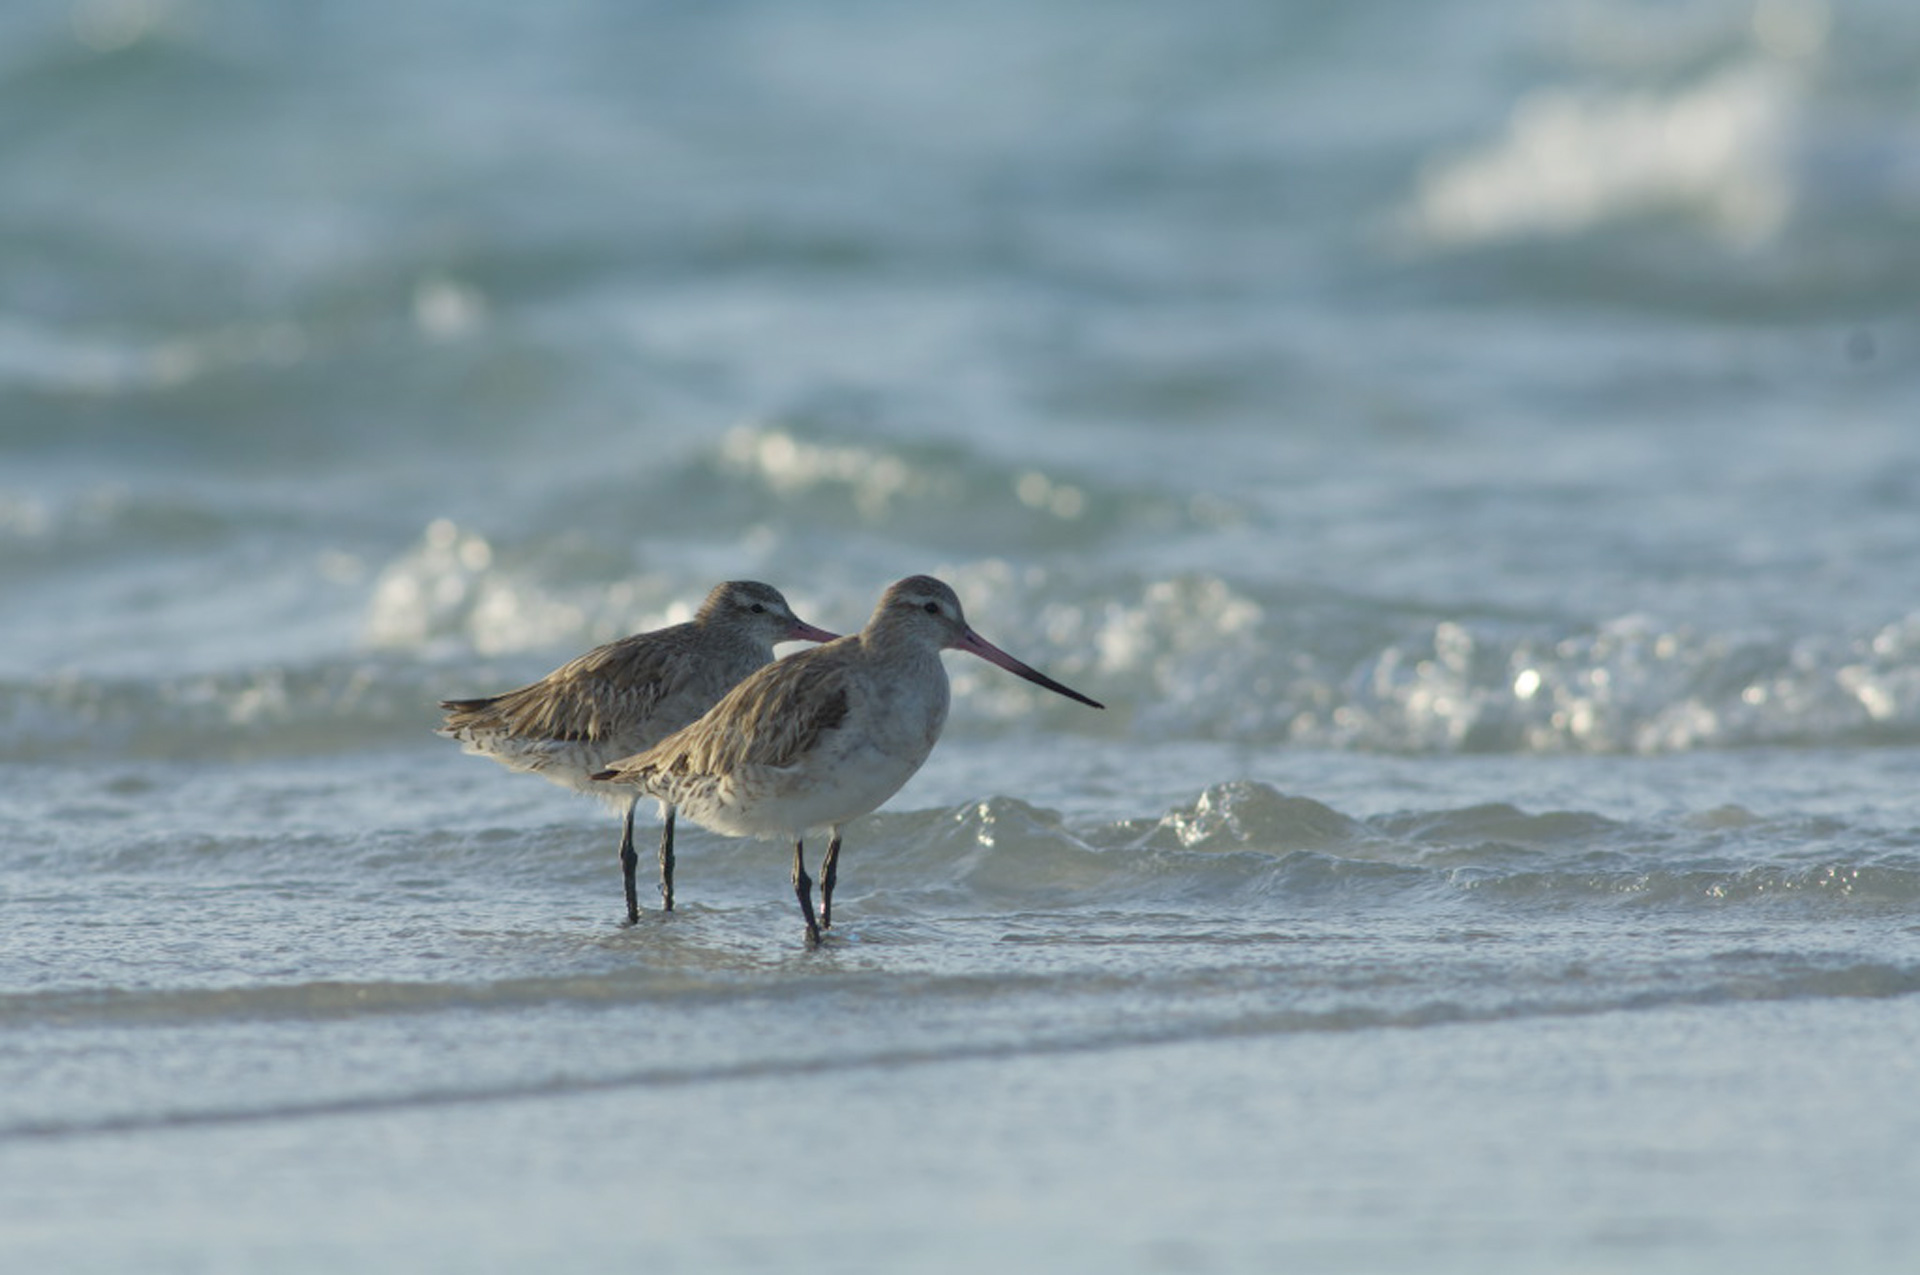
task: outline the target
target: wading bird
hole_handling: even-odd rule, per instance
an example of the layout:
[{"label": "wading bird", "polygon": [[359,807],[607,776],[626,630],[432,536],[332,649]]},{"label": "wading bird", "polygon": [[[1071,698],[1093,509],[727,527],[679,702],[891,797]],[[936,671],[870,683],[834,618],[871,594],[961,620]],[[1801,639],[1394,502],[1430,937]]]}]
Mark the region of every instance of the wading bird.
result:
[{"label": "wading bird", "polygon": [[[969,627],[953,589],[936,578],[915,575],[889,586],[862,631],[766,666],[744,680],[697,721],[654,745],[595,774],[593,778],[656,798],[712,831],[728,835],[788,839],[794,847],[791,878],[811,946],[830,923],[843,824],[877,808],[897,792],[927,759],[945,724],[951,692],[940,652],[949,648],[973,653],[1038,685],[1097,709],[1105,706],[1038,672],[987,642]],[[821,870],[821,907],[816,919],[802,838],[815,827],[831,831]]]},{"label": "wading bird", "polygon": [[[615,760],[644,750],[700,717],[741,680],[773,660],[774,643],[796,640],[825,642],[837,636],[798,620],[779,590],[760,582],[734,581],[715,586],[691,621],[631,636],[593,649],[529,685],[493,697],[441,701],[447,716],[437,733],[460,741],[467,752],[488,757],[513,770],[536,774],[554,783],[625,804],[620,853],[629,924],[639,920],[633,824],[639,793],[624,794],[591,778]],[[662,909],[672,911],[674,807],[663,801],[663,829],[659,852]]]}]

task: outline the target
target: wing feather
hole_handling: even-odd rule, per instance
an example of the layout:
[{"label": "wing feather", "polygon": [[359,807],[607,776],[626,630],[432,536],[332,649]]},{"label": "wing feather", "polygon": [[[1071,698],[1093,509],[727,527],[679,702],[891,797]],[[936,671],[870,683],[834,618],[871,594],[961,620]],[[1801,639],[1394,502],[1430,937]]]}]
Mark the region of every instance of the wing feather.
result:
[{"label": "wing feather", "polygon": [[447,714],[442,733],[503,732],[522,739],[597,743],[648,719],[675,687],[685,684],[698,653],[690,642],[662,640],[671,630],[624,639],[595,648],[564,665],[537,682],[489,698],[442,701]]},{"label": "wing feather", "polygon": [[818,744],[823,734],[841,727],[848,716],[852,688],[845,664],[828,657],[832,648],[822,647],[767,665],[735,687],[703,717],[644,752],[617,762],[596,777],[645,785],[652,780],[671,782],[733,774],[751,768],[781,769],[792,766]]}]

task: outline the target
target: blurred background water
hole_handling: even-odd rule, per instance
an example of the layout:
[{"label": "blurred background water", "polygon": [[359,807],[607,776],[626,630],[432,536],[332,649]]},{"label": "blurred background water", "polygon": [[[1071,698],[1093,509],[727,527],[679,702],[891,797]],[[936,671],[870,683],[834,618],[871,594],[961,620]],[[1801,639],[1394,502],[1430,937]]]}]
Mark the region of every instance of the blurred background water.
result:
[{"label": "blurred background water", "polygon": [[[1920,11],[1892,0],[1291,2],[731,3],[27,0],[0,16],[0,1165],[0,1252],[47,1269],[730,1269],[1462,1269],[1906,1270],[1919,1241],[1912,1088],[1920,1009],[1920,516]],[[851,631],[889,580],[923,570],[949,578],[986,636],[1111,706],[1096,715],[955,656],[955,716],[925,772],[849,837],[837,941],[802,952],[779,850],[684,832],[680,911],[621,928],[613,824],[598,807],[464,756],[431,734],[434,700],[519,685],[593,643],[684,617],[717,578],[768,579],[812,622]]]}]

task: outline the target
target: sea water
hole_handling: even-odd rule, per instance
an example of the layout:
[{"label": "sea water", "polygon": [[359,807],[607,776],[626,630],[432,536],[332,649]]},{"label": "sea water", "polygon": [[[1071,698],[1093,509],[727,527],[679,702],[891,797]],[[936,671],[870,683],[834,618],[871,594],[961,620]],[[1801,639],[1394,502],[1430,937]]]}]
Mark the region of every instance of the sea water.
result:
[{"label": "sea water", "polygon": [[[1909,1271],[1920,1257],[1920,574],[1920,175],[1911,80],[1920,16],[1894,2],[1405,3],[563,4],[78,0],[9,6],[0,42],[0,1254],[14,1270]],[[624,927],[610,813],[434,738],[435,701],[519,686],[596,642],[684,618],[716,579],[767,579],[812,623],[851,632],[892,578],[942,575],[987,638],[1109,705],[1095,713],[953,654],[954,714],[929,764],[885,809],[849,827],[830,939],[806,949],[782,848],[680,828],[677,910]]]}]

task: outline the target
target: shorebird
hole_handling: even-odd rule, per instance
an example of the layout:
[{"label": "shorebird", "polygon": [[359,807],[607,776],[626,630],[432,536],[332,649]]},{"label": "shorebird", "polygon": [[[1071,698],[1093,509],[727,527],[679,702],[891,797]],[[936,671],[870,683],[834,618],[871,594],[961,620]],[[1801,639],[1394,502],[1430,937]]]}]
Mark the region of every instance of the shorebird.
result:
[{"label": "shorebird", "polygon": [[[773,644],[793,640],[825,642],[837,635],[799,621],[779,591],[764,583],[734,580],[713,588],[691,621],[627,637],[593,649],[529,685],[493,697],[441,701],[447,716],[437,733],[460,741],[468,753],[489,757],[510,769],[536,774],[557,784],[625,805],[619,852],[629,924],[639,920],[633,824],[639,792],[625,796],[590,778],[614,760],[645,749],[698,718],[739,681],[773,660]],[[659,867],[663,910],[672,911],[674,807],[663,801]]]},{"label": "shorebird", "polygon": [[[968,651],[1043,687],[1097,709],[1105,706],[1041,673],[987,642],[968,626],[954,590],[936,578],[915,575],[889,586],[862,631],[763,667],[740,683],[700,719],[640,753],[597,772],[593,779],[629,787],[671,806],[711,831],[733,836],[790,839],[793,847],[791,879],[811,947],[831,923],[831,901],[844,824],[879,807],[900,789],[928,758],[946,720],[951,691],[940,651]],[[831,836],[821,867],[821,908],[816,918],[802,840],[810,830],[825,827]]]}]

